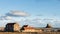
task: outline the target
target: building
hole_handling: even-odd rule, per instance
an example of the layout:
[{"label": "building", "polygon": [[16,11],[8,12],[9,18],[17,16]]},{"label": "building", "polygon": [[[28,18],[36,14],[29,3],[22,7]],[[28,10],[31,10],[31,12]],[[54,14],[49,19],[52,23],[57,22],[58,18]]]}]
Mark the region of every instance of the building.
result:
[{"label": "building", "polygon": [[44,28],[44,32],[51,32],[52,30],[52,26],[50,24],[46,24],[48,25]]},{"label": "building", "polygon": [[49,24],[47,24],[46,28],[51,28],[53,27]]},{"label": "building", "polygon": [[33,27],[26,25],[25,25],[21,28],[22,32],[42,32],[42,29],[40,29],[38,30]]},{"label": "building", "polygon": [[20,31],[20,29],[19,24],[15,23],[7,23],[5,29],[5,31],[12,32],[16,31]]}]

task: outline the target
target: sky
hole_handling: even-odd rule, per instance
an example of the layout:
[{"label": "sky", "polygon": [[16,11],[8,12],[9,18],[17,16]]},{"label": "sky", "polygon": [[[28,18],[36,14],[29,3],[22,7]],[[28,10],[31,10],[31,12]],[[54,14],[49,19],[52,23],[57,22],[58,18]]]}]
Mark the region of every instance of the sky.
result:
[{"label": "sky", "polygon": [[0,27],[5,27],[6,24],[12,22],[18,22],[19,25],[22,26],[26,24],[30,26],[37,27],[45,27],[47,23],[48,24],[49,24],[53,27],[60,27],[60,0],[0,0]]}]

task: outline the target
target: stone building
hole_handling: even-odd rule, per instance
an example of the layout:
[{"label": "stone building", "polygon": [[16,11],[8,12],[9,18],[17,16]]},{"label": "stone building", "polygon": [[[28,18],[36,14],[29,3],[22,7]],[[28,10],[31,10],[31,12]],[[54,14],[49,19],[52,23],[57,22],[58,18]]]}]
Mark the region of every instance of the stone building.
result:
[{"label": "stone building", "polygon": [[42,29],[40,29],[38,30],[33,27],[27,25],[23,25],[21,29],[19,29],[23,32],[42,32]]},{"label": "stone building", "polygon": [[46,28],[51,28],[53,27],[49,24],[47,24]]},{"label": "stone building", "polygon": [[5,27],[5,31],[12,32],[16,31],[20,31],[20,29],[19,24],[15,23],[7,23]]},{"label": "stone building", "polygon": [[44,28],[44,32],[51,32],[52,30],[52,26],[50,24],[46,24],[48,25]]}]

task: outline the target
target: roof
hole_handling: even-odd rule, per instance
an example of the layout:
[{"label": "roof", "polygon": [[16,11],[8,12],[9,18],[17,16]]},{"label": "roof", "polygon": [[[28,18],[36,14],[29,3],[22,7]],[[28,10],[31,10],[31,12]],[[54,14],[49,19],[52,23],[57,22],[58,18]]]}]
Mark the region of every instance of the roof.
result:
[{"label": "roof", "polygon": [[29,25],[23,25],[23,27],[27,27]]},{"label": "roof", "polygon": [[15,23],[7,23],[7,25],[13,25],[17,23]]}]

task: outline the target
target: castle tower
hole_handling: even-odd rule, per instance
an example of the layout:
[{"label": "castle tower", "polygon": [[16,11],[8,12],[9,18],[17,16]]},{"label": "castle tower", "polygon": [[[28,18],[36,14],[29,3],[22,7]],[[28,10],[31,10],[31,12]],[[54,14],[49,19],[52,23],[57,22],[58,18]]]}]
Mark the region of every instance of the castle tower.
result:
[{"label": "castle tower", "polygon": [[47,24],[46,28],[51,28],[53,27],[49,24]]}]

